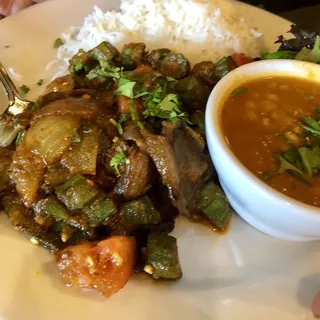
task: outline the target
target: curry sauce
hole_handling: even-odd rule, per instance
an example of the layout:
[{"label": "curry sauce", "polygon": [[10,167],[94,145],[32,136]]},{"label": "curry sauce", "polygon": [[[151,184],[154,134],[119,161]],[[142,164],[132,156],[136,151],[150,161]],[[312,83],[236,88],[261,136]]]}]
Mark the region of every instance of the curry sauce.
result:
[{"label": "curry sauce", "polygon": [[[311,121],[316,129],[320,115],[320,86],[316,83],[293,77],[269,77],[250,82],[235,90],[226,100],[222,113],[222,126],[225,137],[231,149],[236,156],[248,169],[271,187],[295,199],[311,205],[320,206],[320,179],[318,175],[320,168],[320,159],[317,155],[320,141],[317,130],[307,126],[303,121]],[[290,154],[297,156],[296,160],[291,161]]]}]

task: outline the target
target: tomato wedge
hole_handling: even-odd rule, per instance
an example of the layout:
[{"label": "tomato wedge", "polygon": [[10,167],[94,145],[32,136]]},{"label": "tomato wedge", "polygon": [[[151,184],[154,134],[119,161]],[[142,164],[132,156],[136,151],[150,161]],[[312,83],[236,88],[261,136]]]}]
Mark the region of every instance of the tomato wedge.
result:
[{"label": "tomato wedge", "polygon": [[236,62],[237,66],[241,66],[252,62],[254,61],[252,58],[248,57],[241,53],[236,53],[232,55],[232,59]]},{"label": "tomato wedge", "polygon": [[134,238],[122,236],[114,236],[98,243],[94,243],[86,241],[80,244],[66,248],[58,253],[57,260],[57,265],[64,280],[67,286],[82,288],[95,289],[105,296],[108,297],[115,293],[125,286],[129,279],[134,269],[136,256],[136,243]]}]

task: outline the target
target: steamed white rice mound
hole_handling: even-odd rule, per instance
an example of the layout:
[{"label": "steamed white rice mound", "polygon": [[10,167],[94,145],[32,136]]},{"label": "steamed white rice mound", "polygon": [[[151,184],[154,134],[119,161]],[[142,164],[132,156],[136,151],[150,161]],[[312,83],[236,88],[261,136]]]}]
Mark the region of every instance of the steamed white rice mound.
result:
[{"label": "steamed white rice mound", "polygon": [[227,0],[121,0],[120,11],[110,11],[104,12],[96,6],[93,12],[86,17],[81,27],[73,27],[61,36],[65,43],[57,50],[57,61],[50,63],[49,67],[58,62],[60,71],[56,76],[61,75],[66,72],[69,59],[81,49],[88,51],[103,41],[108,41],[114,45],[120,50],[125,43],[134,42],[145,42],[148,50],[162,48],[164,47],[182,53],[190,60],[191,64],[206,60],[216,61],[224,56],[239,52],[254,57],[260,54],[258,38],[262,35],[246,22],[234,2]]}]

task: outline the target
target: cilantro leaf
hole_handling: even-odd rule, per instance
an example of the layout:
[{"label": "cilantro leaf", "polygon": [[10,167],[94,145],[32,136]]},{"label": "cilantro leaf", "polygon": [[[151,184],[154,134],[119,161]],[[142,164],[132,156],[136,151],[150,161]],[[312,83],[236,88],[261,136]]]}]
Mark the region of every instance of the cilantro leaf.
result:
[{"label": "cilantro leaf", "polygon": [[136,99],[143,96],[147,95],[148,93],[143,86],[140,89],[138,85],[137,87],[137,82],[128,80],[129,79],[121,78],[120,79],[118,83],[118,87],[116,91],[115,92],[116,95],[122,95],[132,99]]},{"label": "cilantro leaf", "polygon": [[122,135],[124,131],[123,129],[120,121],[118,122],[112,118],[111,117],[110,121],[112,125],[114,125],[120,135]]},{"label": "cilantro leaf", "polygon": [[239,95],[248,91],[249,90],[245,87],[239,87],[237,88],[230,93],[230,97],[235,97]]},{"label": "cilantro leaf", "polygon": [[169,82],[178,82],[176,79],[168,76],[167,75],[166,80]]},{"label": "cilantro leaf", "polygon": [[300,124],[306,131],[310,132],[315,135],[320,136],[320,125],[316,120],[311,117],[303,117]]},{"label": "cilantro leaf", "polygon": [[301,147],[298,149],[302,162],[307,174],[310,178],[314,175],[318,173],[320,169],[320,147],[318,146],[317,146],[313,148]]},{"label": "cilantro leaf", "polygon": [[309,180],[307,176],[296,166],[292,164],[283,157],[281,156],[279,157],[280,163],[280,167],[278,171],[278,173],[283,173],[286,171],[287,171],[293,174],[297,177],[301,179],[303,181],[307,183],[309,183]]},{"label": "cilantro leaf", "polygon": [[42,86],[44,82],[44,80],[43,79],[39,79],[39,81],[37,83],[38,86]]},{"label": "cilantro leaf", "polygon": [[122,84],[119,83],[118,88],[115,92],[115,95],[122,95],[132,99],[134,98],[133,89],[134,85],[135,87],[136,82],[131,82],[130,80],[124,79],[120,79],[122,80],[126,80],[128,81]]},{"label": "cilantro leaf", "polygon": [[[99,61],[100,65],[93,69],[88,73],[86,77],[90,80],[92,80],[98,77],[120,78],[120,74],[121,70],[119,67],[115,67],[111,65],[106,61]],[[80,68],[80,64],[78,67]]]},{"label": "cilantro leaf", "polygon": [[119,170],[118,166],[126,163],[127,157],[123,150],[122,151],[118,153],[111,159],[110,164],[110,166],[113,167],[118,177],[121,175],[119,171]]},{"label": "cilantro leaf", "polygon": [[[301,160],[300,155],[297,149],[296,148],[292,146],[288,151],[282,153],[281,156],[283,156],[285,160],[289,161],[292,164],[296,164],[300,162]],[[299,168],[303,166],[298,165],[299,167]]]},{"label": "cilantro leaf", "polygon": [[31,89],[27,86],[25,85],[21,85],[23,86],[19,87],[19,89],[23,94],[27,94],[30,90]]},{"label": "cilantro leaf", "polygon": [[128,118],[126,114],[121,114],[119,121],[119,123],[121,123],[127,120]]},{"label": "cilantro leaf", "polygon": [[140,120],[140,116],[139,115],[133,99],[130,99],[128,102],[131,115],[132,120],[134,121],[139,128],[143,128],[144,127]]},{"label": "cilantro leaf", "polygon": [[[156,117],[173,121],[175,121],[180,118],[188,117],[186,113],[182,112],[180,108],[181,104],[179,100],[177,95],[172,93],[167,94],[165,89],[164,91],[162,87],[157,87],[153,92],[145,101],[144,105],[145,109],[144,113],[143,113],[145,117]],[[163,98],[163,94],[166,94],[164,97]]]},{"label": "cilantro leaf", "polygon": [[63,45],[64,43],[61,38],[57,38],[54,43],[54,48],[56,49]]},{"label": "cilantro leaf", "polygon": [[124,51],[124,52],[125,55],[129,55],[131,53],[132,49],[133,48],[126,48]]},{"label": "cilantro leaf", "polygon": [[130,99],[128,102],[128,103],[130,110],[131,116],[133,121],[139,121],[140,119],[140,118],[135,105],[134,102],[134,100]]},{"label": "cilantro leaf", "polygon": [[74,71],[76,72],[81,71],[83,67],[83,63],[79,61],[77,61],[74,66]]}]

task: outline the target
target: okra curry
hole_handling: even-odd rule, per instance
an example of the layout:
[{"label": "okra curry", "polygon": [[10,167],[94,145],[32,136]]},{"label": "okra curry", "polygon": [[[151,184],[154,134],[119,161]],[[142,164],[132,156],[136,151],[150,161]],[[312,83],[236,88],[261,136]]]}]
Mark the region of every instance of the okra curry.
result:
[{"label": "okra curry", "polygon": [[320,104],[320,85],[314,82],[292,77],[271,77],[252,81],[234,90],[227,99],[222,111],[222,128],[231,149],[237,158],[253,173],[273,188],[295,199],[314,206],[320,206]]},{"label": "okra curry", "polygon": [[[250,63],[254,60],[237,53],[217,61],[203,61],[192,67],[185,56],[165,48],[147,51],[144,43],[131,43],[124,45],[121,52],[107,41],[88,51],[81,50],[69,61],[69,74],[56,79],[46,87],[45,91],[29,109],[17,116],[4,113],[0,118],[0,202],[14,228],[24,233],[32,243],[42,246],[54,254],[62,277],[68,286],[94,289],[108,297],[123,288],[134,272],[144,272],[154,279],[176,280],[183,277],[178,254],[177,240],[170,234],[174,227],[176,216],[183,215],[191,220],[209,223],[214,230],[225,231],[233,214],[228,201],[220,186],[207,149],[205,138],[204,113],[210,91],[221,78],[242,64]],[[226,102],[222,116],[223,129],[233,151],[243,164],[272,187],[297,199],[313,205],[320,205],[320,186],[318,182],[320,167],[320,93],[318,85],[292,78],[269,78],[249,83],[233,92]],[[320,36],[294,25],[290,31],[297,38],[287,40],[282,36],[277,40],[282,44],[277,52],[266,55],[262,59],[288,58],[320,62]],[[29,87],[21,86],[25,93]]]},{"label": "okra curry", "polygon": [[30,110],[16,118],[6,114],[0,119],[0,155],[1,159],[0,182],[1,202],[13,226],[29,237],[32,243],[45,247],[56,255],[57,265],[63,278],[68,286],[95,289],[108,297],[124,286],[134,271],[147,273],[155,279],[180,279],[182,275],[176,239],[169,234],[174,228],[174,220],[177,215],[182,215],[194,221],[205,221],[211,224],[213,229],[222,231],[227,228],[232,212],[227,199],[220,186],[208,153],[204,132],[204,112],[208,96],[214,85],[226,74],[238,65],[236,61],[243,56],[226,57],[215,63],[208,61],[199,63],[191,69],[189,61],[181,54],[165,49],[160,49],[147,52],[144,43],[128,43],[120,52],[107,41],[87,52],[81,51],[70,60],[69,74],[54,80]]}]

